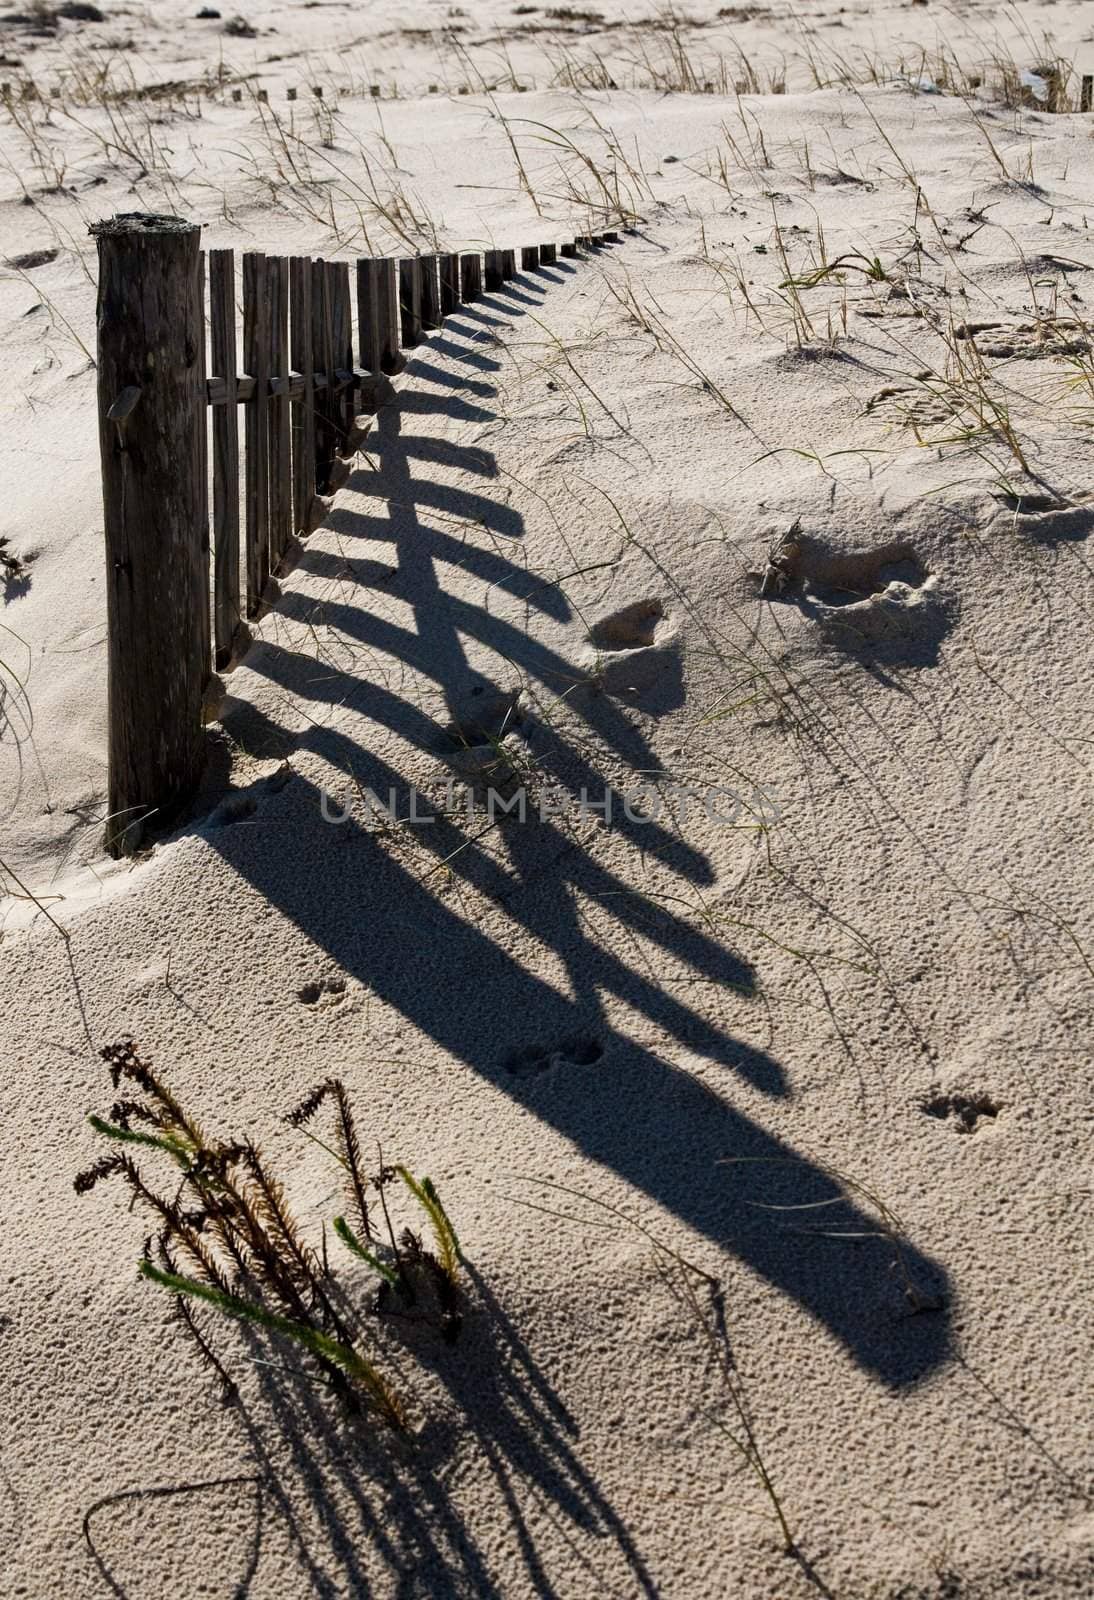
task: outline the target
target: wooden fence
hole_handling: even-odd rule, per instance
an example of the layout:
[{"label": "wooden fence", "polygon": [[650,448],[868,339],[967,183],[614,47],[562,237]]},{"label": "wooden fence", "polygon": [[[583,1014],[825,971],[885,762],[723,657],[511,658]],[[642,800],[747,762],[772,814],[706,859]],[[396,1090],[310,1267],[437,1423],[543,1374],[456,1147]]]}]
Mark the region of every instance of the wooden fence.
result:
[{"label": "wooden fence", "polygon": [[247,637],[245,622],[258,614],[268,584],[296,541],[309,534],[336,479],[336,463],[356,446],[355,417],[375,409],[388,383],[406,364],[405,352],[460,307],[518,276],[618,241],[614,232],[514,250],[333,261],[245,252],[241,260],[241,326],[237,325],[236,262],[232,249],[200,250],[200,227],[176,218],[127,213],[93,226],[99,253],[98,388],[108,588],[109,746],[107,849],[118,856],[137,849],[146,822],[168,823],[192,794],[201,773],[203,704],[213,671],[226,668]]}]

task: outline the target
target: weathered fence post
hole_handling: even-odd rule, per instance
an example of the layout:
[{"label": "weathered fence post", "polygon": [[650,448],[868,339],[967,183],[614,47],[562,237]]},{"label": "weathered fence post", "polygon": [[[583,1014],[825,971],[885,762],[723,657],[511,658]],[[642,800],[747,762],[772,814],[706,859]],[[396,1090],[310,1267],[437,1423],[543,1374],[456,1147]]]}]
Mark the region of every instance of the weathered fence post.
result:
[{"label": "weathered fence post", "polygon": [[249,618],[257,615],[269,573],[269,470],[267,413],[268,395],[269,308],[266,257],[257,251],[243,254],[243,350],[247,371],[253,380],[253,392],[245,410],[245,486],[246,608]]},{"label": "weathered fence post", "polygon": [[421,324],[423,329],[432,331],[440,327],[442,318],[439,270],[439,257],[435,255],[423,255],[419,261],[421,304]]},{"label": "weathered fence post", "polygon": [[460,270],[460,259],[458,253],[448,253],[440,256],[440,310],[442,318],[451,315],[458,307],[461,297]]},{"label": "weathered fence post", "polygon": [[420,341],[422,328],[421,315],[421,277],[419,257],[399,260],[399,300],[401,320],[401,340],[404,347],[415,347]]},{"label": "weathered fence post", "polygon": [[461,299],[471,303],[481,297],[483,288],[483,257],[477,253],[469,253],[460,255]]},{"label": "weathered fence post", "polygon": [[199,227],[179,218],[125,213],[92,225],[99,257],[97,320],[98,401],[106,552],[109,698],[107,850],[118,857],[138,847],[145,818],[167,821],[191,795],[202,769],[202,690],[208,671],[203,620],[208,603],[207,496],[202,457],[206,418],[202,354],[204,335]]},{"label": "weathered fence post", "polygon": [[377,308],[381,332],[381,370],[385,375],[394,376],[404,370],[407,361],[400,348],[399,267],[394,259],[381,259],[376,262]]},{"label": "weathered fence post", "polygon": [[314,394],[314,366],[312,332],[312,264],[310,258],[290,257],[290,348],[292,368],[301,375],[302,383],[300,399],[292,404],[292,424],[294,532],[302,539],[311,531],[312,512],[316,491],[316,448]]},{"label": "weathered fence post", "polygon": [[268,325],[270,380],[277,380],[278,387],[267,407],[270,505],[269,516],[269,571],[276,573],[292,539],[293,527],[291,450],[291,420],[289,394],[289,282],[288,263],[285,258],[268,258],[267,263],[269,321]]},{"label": "weathered fence post", "polygon": [[224,401],[213,407],[213,533],[215,580],[214,617],[216,664],[218,670],[228,665],[241,616],[239,561],[239,461],[234,256],[230,249],[211,250],[208,256],[212,374],[224,383]]}]

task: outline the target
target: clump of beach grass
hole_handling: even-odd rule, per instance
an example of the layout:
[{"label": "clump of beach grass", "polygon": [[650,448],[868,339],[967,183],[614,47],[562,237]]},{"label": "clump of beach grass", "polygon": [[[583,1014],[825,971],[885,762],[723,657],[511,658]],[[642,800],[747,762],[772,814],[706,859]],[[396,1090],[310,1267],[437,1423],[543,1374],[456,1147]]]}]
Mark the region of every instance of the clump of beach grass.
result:
[{"label": "clump of beach grass", "polygon": [[[357,1229],[339,1215],[333,1230],[353,1254],[371,1266],[379,1291],[363,1313],[339,1285],[327,1257],[325,1234],[319,1251],[307,1238],[266,1158],[252,1140],[211,1139],[129,1039],[101,1050],[117,1098],[106,1117],[90,1115],[91,1128],[117,1148],[76,1176],[75,1189],[82,1195],[109,1178],[120,1178],[157,1229],[145,1242],[138,1268],[140,1277],[176,1296],[176,1317],[219,1382],[225,1402],[235,1397],[236,1385],[199,1316],[206,1307],[304,1350],[313,1362],[310,1377],[335,1393],[349,1412],[369,1415],[401,1435],[410,1429],[405,1403],[383,1374],[370,1347],[367,1318],[391,1310],[436,1325],[450,1343],[461,1327],[459,1270],[462,1258],[454,1230],[433,1183],[398,1165],[367,1174],[348,1096],[340,1079],[327,1079],[288,1117],[291,1125],[304,1128],[328,1102],[336,1110],[333,1144],[317,1139],[342,1167]],[[407,1191],[423,1212],[436,1246],[435,1255],[408,1226],[397,1241],[384,1190],[394,1181]],[[376,1237],[368,1193],[374,1191],[387,1228],[387,1244]],[[165,1163],[170,1182],[149,1180],[137,1159]]]}]

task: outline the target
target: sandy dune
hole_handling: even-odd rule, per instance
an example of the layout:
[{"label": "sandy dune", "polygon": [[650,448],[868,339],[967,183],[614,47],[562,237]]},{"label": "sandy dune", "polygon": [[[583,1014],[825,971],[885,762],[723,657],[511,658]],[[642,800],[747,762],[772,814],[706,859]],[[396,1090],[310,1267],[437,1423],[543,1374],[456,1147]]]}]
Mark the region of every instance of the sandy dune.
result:
[{"label": "sandy dune", "polygon": [[[1094,117],[1051,110],[1053,57],[1094,73],[1088,11],[1076,5],[696,7],[674,19],[602,1],[599,18],[504,5],[289,5],[247,10],[248,36],[165,0],[103,17],[0,19],[2,403],[0,841],[5,1434],[0,1450],[0,1595],[237,1596],[870,1597],[1082,1596],[1093,1584],[1089,1085],[1094,918],[1090,848]],[[205,790],[187,822],[130,862],[104,858],[106,658],[95,400],[93,219],[136,208],[194,217],[207,245],[334,257],[530,243],[615,226],[618,246],[517,279],[422,341],[223,687]],[[230,1406],[136,1265],[153,1221],[111,1183],[77,1196],[72,1179],[106,1150],[84,1119],[112,1105],[100,1048],[130,1035],[212,1135],[255,1139],[359,1312],[377,1279],[328,1235],[341,1204],[338,1167],[284,1115],[329,1073],[345,1081],[366,1149],[434,1177],[466,1254],[460,1341],[382,1314],[361,1325],[411,1418],[409,1441],[343,1412],[290,1345],[197,1313],[240,1393]],[[524,796],[524,816],[487,813],[488,789]],[[796,1543],[787,1554],[762,1466]]]}]

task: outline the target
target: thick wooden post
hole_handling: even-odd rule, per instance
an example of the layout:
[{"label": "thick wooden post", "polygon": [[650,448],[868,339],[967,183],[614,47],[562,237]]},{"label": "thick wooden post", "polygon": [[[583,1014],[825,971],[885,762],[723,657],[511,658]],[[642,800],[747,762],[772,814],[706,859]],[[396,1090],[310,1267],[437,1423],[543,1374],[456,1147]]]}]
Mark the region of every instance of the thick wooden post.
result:
[{"label": "thick wooden post", "polygon": [[540,263],[540,247],[534,245],[521,248],[521,265],[522,271],[529,271],[537,269]]},{"label": "thick wooden post", "polygon": [[540,261],[541,265],[551,265],[555,264],[557,257],[557,246],[553,244],[544,244],[539,247]]},{"label": "thick wooden post", "polygon": [[125,213],[92,226],[98,249],[98,396],[106,553],[109,696],[107,849],[117,857],[138,847],[144,819],[167,822],[193,792],[202,767],[202,688],[206,673],[204,611],[209,602],[207,554],[203,553],[208,498],[202,470],[206,421],[202,350],[204,336],[199,227],[178,218]]},{"label": "thick wooden post", "polygon": [[485,279],[485,287],[488,292],[496,291],[502,287],[505,278],[503,260],[504,251],[496,250],[487,250],[484,255]]}]

